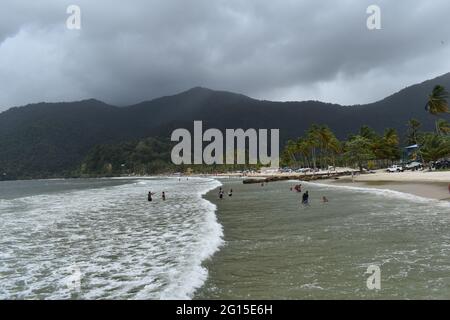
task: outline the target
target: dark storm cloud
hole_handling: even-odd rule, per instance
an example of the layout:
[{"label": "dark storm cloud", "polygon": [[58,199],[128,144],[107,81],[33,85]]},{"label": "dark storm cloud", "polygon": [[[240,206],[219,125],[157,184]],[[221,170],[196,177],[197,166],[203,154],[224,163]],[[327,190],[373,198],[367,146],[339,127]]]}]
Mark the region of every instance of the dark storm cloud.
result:
[{"label": "dark storm cloud", "polygon": [[[0,16],[0,107],[0,111],[10,106],[40,101],[76,100],[93,97],[115,104],[129,104],[181,91],[197,85],[239,92],[258,98],[280,100],[296,100],[313,99],[350,104],[367,102],[381,98],[406,86],[450,71],[449,55],[450,51],[450,26],[445,22],[450,11],[450,3],[446,0],[427,1],[423,0],[374,0],[310,1],[293,0],[279,1],[245,0],[137,0],[128,2],[108,0],[93,1],[83,0],[61,1],[47,0],[31,1],[3,0]],[[79,5],[82,11],[82,28],[79,32],[65,29],[66,9],[69,4]],[[369,31],[366,26],[366,9],[371,3],[381,6],[382,30]]]}]

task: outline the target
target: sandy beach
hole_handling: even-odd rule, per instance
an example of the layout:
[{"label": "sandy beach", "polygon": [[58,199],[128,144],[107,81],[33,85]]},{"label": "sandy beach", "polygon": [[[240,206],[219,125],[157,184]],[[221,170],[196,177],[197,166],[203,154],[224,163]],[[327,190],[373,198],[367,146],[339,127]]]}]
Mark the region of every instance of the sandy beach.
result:
[{"label": "sandy beach", "polygon": [[386,189],[413,194],[419,196],[441,200],[450,200],[449,186],[450,182],[450,172],[437,172],[421,171],[409,172],[389,173],[381,170],[372,174],[356,175],[352,181],[352,176],[344,176],[337,179],[320,181],[320,183],[345,185],[357,187],[368,187],[382,189]]},{"label": "sandy beach", "polygon": [[[354,178],[350,175],[341,176],[337,179],[322,179],[317,181],[318,183],[327,184],[343,185],[357,187],[367,187],[392,190],[412,194],[423,197],[441,200],[450,200],[449,183],[450,185],[450,171],[410,171],[394,173],[389,173],[384,170],[378,170],[368,174],[359,174],[355,172]],[[219,178],[229,177],[227,178],[240,177],[260,179],[278,177],[290,177],[301,180],[306,177],[310,178],[314,174],[310,173],[289,173],[268,172],[264,173],[258,173],[248,174],[244,176],[239,173],[232,173],[215,175]],[[320,171],[314,175],[341,174],[354,170],[350,168],[340,168],[335,171]]]}]

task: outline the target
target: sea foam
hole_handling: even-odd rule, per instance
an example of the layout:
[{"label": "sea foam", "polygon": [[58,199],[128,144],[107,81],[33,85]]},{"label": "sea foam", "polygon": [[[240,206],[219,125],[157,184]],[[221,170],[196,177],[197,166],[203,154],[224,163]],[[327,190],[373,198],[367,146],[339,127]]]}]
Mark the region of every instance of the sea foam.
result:
[{"label": "sea foam", "polygon": [[[176,299],[190,299],[207,278],[208,272],[202,264],[218,250],[222,244],[223,231],[215,216],[216,206],[201,197],[221,184],[217,180],[196,178],[184,180],[173,179],[141,179],[119,186],[38,195],[1,201],[0,206],[1,217],[0,222],[0,272],[2,276],[2,288],[0,298],[5,299]],[[76,269],[80,275],[79,288],[74,288],[71,283]],[[153,202],[148,202],[146,197],[149,190],[155,193]],[[166,191],[167,201],[162,201],[160,193]]]}]

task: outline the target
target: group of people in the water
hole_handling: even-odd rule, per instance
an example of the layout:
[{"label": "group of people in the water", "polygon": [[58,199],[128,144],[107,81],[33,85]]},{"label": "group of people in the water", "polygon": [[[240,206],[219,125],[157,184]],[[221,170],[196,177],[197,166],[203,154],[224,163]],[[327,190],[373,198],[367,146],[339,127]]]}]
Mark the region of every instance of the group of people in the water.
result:
[{"label": "group of people in the water", "polygon": [[[302,195],[301,203],[306,206],[310,204],[309,199],[309,191],[305,191]],[[303,185],[299,184],[292,187],[291,186],[290,191],[294,191],[300,193],[302,192],[302,186]],[[225,192],[221,186],[219,189],[218,196],[221,201],[224,198]],[[151,202],[153,201],[153,197],[156,193],[149,191],[148,194],[148,201]],[[166,194],[164,190],[161,194],[161,199],[166,202]],[[322,200],[323,203],[328,203],[329,201],[327,197],[323,195]],[[233,195],[233,189],[230,189],[228,193],[228,197],[232,197]]]},{"label": "group of people in the water", "polygon": [[[309,205],[309,193],[310,192],[306,191],[302,194],[302,199],[301,201],[303,205]],[[290,191],[294,191],[298,193],[301,193],[302,191],[302,186],[303,185],[299,184],[292,187],[291,186]],[[329,201],[327,197],[325,196],[322,197],[322,202],[324,203],[328,203]]]},{"label": "group of people in the water", "polygon": [[[222,187],[220,187],[218,194],[220,200],[222,200],[224,197],[225,192],[224,191]],[[233,189],[230,189],[228,193],[228,196],[231,197],[232,197],[233,193]]]},{"label": "group of people in the water", "polygon": [[[150,191],[148,193],[148,201],[151,202],[153,201],[153,195],[157,194],[155,193],[154,193]],[[163,191],[161,195],[162,200],[165,201],[166,199],[166,193]]]},{"label": "group of people in the water", "polygon": [[[309,192],[307,191],[305,191],[302,196],[302,203],[303,205],[307,205],[311,204],[309,202]],[[322,199],[322,203],[328,203],[329,201],[327,197],[325,196],[323,196]]]}]

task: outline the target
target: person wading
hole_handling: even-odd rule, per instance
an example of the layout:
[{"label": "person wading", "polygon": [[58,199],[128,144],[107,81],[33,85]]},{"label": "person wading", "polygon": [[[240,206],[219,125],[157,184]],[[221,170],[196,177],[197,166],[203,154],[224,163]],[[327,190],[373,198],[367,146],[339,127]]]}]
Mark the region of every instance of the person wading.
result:
[{"label": "person wading", "polygon": [[309,193],[307,190],[302,196],[302,204],[304,205],[308,205],[309,203]]}]

